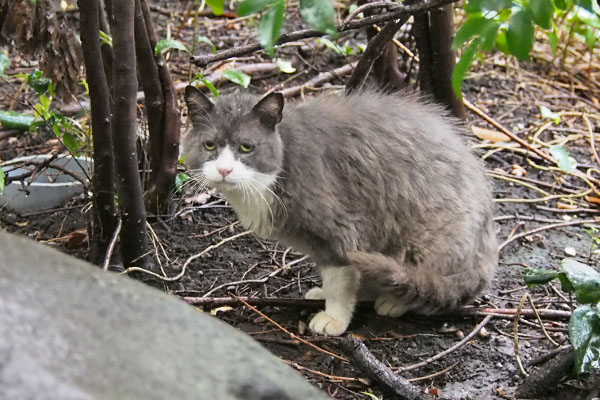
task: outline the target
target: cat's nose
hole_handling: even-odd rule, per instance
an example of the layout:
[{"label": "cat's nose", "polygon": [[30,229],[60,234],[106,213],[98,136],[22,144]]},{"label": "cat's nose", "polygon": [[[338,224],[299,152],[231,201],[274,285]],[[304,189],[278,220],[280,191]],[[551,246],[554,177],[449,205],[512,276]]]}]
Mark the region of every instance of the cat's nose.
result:
[{"label": "cat's nose", "polygon": [[218,168],[218,172],[224,177],[225,177],[231,173],[232,172],[232,168]]}]

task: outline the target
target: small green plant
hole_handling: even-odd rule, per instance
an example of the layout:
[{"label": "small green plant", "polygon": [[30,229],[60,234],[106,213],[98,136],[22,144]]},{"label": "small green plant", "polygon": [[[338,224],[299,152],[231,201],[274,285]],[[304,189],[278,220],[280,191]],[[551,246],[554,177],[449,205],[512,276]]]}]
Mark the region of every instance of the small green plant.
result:
[{"label": "small green plant", "polygon": [[[52,130],[56,136],[72,154],[79,155],[87,139],[86,134],[77,120],[63,115],[57,110],[51,107],[52,101],[55,94],[54,89],[54,83],[49,79],[45,77],[41,71],[37,70],[29,74],[18,74],[16,77],[24,78],[29,86],[39,95],[39,102],[33,105],[34,113],[33,117],[23,114],[15,115],[15,122],[20,122],[21,124],[28,124],[29,131],[34,131],[43,126],[46,126]],[[2,116],[5,118],[11,116],[5,111]]]},{"label": "small green plant", "polygon": [[198,72],[195,76],[191,83],[193,86],[196,82],[200,82],[204,84],[211,92],[216,99],[220,96],[220,92],[218,90],[211,81],[210,81],[200,72]]},{"label": "small green plant", "polygon": [[238,70],[232,69],[228,69],[223,72],[223,76],[232,82],[241,86],[247,89],[251,81],[251,76],[242,72]]},{"label": "small green plant", "polygon": [[468,0],[465,6],[466,20],[455,35],[454,47],[463,51],[454,71],[453,86],[457,96],[461,97],[461,85],[467,72],[478,54],[490,51],[495,47],[504,53],[513,55],[523,62],[528,60],[536,38],[536,29],[545,32],[555,55],[558,50],[560,35],[565,47],[565,53],[573,34],[585,42],[591,50],[597,42],[600,20],[592,0]]},{"label": "small green plant", "polygon": [[589,253],[589,258],[591,259],[593,255],[598,253],[599,251],[597,250],[600,245],[600,236],[599,234],[600,230],[596,227],[592,225],[584,225],[584,229],[586,233],[587,233],[591,240],[591,243]]},{"label": "small green plant", "polygon": [[600,368],[600,273],[589,266],[572,259],[567,258],[561,261],[561,271],[528,269],[524,270],[524,282],[530,286],[544,284],[556,279],[560,281],[563,292],[574,293],[577,301],[580,305],[573,311],[569,323],[569,337],[575,352],[575,374],[588,372],[594,369]]},{"label": "small green plant", "polygon": [[[285,0],[243,0],[240,4],[237,11],[239,16],[248,16],[259,12],[263,12],[261,21],[258,27],[258,38],[261,45],[274,59],[274,47],[277,42],[282,27],[285,19],[287,3]],[[300,0],[300,12],[301,16],[307,24],[316,29],[327,34],[333,35],[337,34],[336,20],[335,11],[331,0]],[[224,0],[212,0],[219,3],[218,8]],[[209,6],[217,13],[209,1]]]}]

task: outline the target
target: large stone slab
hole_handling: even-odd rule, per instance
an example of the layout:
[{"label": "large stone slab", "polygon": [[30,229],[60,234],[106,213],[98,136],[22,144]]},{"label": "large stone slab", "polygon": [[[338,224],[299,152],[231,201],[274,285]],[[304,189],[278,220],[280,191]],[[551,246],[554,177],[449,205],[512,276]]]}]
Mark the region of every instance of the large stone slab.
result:
[{"label": "large stone slab", "polygon": [[201,313],[176,298],[125,277],[102,272],[98,268],[27,239],[0,232],[0,399],[58,399],[63,400],[96,399],[124,400],[137,399],[178,400],[195,399],[219,400],[238,399],[259,400],[312,399],[316,400],[328,398],[249,337],[215,318]]}]

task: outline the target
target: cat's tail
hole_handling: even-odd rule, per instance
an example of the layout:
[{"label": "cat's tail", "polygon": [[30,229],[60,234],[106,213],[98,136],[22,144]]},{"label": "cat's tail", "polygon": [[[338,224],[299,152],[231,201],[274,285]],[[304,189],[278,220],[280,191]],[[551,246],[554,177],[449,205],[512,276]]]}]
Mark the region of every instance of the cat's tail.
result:
[{"label": "cat's tail", "polygon": [[464,268],[444,274],[444,269],[439,266],[435,268],[422,265],[405,265],[394,258],[378,253],[352,252],[347,254],[348,261],[361,272],[361,281],[377,285],[384,292],[390,293],[421,308],[428,310],[452,310],[470,302],[489,284],[489,273],[482,269],[472,268]]}]

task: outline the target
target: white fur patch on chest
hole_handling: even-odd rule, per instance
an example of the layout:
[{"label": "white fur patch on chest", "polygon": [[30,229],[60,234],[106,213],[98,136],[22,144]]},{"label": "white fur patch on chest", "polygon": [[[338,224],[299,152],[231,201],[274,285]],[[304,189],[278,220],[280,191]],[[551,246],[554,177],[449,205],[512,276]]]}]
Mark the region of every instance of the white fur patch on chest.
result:
[{"label": "white fur patch on chest", "polygon": [[273,215],[274,197],[272,193],[266,190],[261,192],[245,192],[241,191],[229,192],[225,194],[227,199],[235,210],[242,225],[246,228],[253,231],[258,236],[267,239],[273,234]]}]

